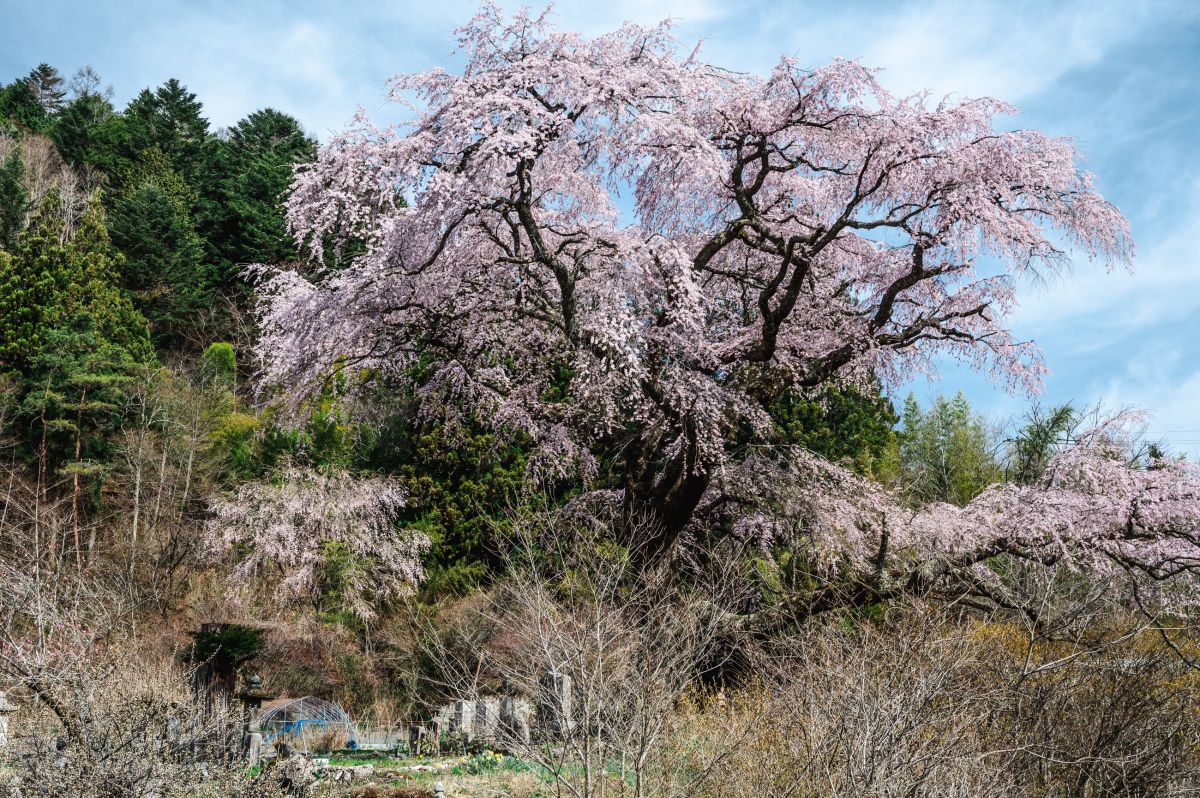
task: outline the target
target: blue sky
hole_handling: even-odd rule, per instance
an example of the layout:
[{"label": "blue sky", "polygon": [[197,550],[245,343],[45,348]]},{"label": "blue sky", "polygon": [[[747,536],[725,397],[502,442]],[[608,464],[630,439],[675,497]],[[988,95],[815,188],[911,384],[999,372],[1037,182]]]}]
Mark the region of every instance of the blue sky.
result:
[{"label": "blue sky", "polygon": [[[684,44],[703,39],[706,60],[731,68],[764,72],[784,53],[814,67],[840,55],[885,69],[880,80],[897,94],[928,88],[939,94],[996,96],[1022,107],[1014,125],[1077,138],[1102,189],[1130,218],[1138,250],[1133,274],[1111,273],[1082,259],[1067,276],[1023,288],[1023,302],[1013,321],[1017,334],[1040,344],[1051,370],[1043,400],[1142,406],[1153,414],[1150,430],[1195,456],[1200,456],[1200,1],[1174,0],[1064,2],[1004,0],[897,2],[721,2],[717,0],[570,1],[555,4],[559,26],[600,33],[628,20],[649,23],[672,16]],[[372,112],[383,113],[383,79],[397,72],[454,65],[452,29],[472,15],[474,3],[455,0],[436,2],[149,2],[0,0],[0,79],[10,79],[44,60],[69,73],[89,63],[112,85],[119,105],[141,88],[176,76],[198,94],[215,126],[226,126],[259,107],[271,105],[292,114],[321,139],[344,126],[360,103]],[[1006,396],[972,373],[949,366],[938,381],[919,380],[909,386],[921,399],[962,388],[978,408],[997,418],[1019,412],[1028,398]]]}]

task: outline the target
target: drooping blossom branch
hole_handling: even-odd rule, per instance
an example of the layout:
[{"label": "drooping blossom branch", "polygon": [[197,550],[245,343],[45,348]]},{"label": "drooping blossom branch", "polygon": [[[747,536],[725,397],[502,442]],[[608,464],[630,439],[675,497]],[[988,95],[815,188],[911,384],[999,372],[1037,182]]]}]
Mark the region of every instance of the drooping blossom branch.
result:
[{"label": "drooping blossom branch", "polygon": [[[1040,480],[1030,485],[996,483],[962,508],[942,502],[912,509],[877,484],[807,452],[791,451],[786,459],[751,456],[714,491],[724,502],[749,508],[737,516],[742,533],[765,541],[792,541],[828,578],[828,589],[799,596],[769,613],[775,621],[850,604],[870,604],[903,594],[937,592],[950,596],[972,596],[995,608],[1022,609],[1022,600],[995,561],[1007,559],[1038,579],[1069,572],[1101,584],[1123,587],[1156,612],[1179,612],[1200,604],[1200,466],[1180,459],[1155,459],[1131,464],[1126,457],[1130,427],[1137,418],[1126,413],[1098,421],[1052,458]],[[700,511],[721,512],[722,501]]]},{"label": "drooping blossom branch", "polygon": [[238,559],[233,574],[244,580],[260,573],[278,579],[275,597],[281,604],[313,599],[322,588],[321,570],[331,564],[338,568],[338,590],[343,607],[363,618],[374,617],[372,601],[404,595],[423,577],[420,555],[429,545],[428,538],[412,529],[397,529],[396,518],[404,503],[404,494],[398,484],[385,478],[360,476],[337,470],[319,471],[287,465],[272,479],[242,484],[233,497],[213,503],[214,518],[208,525],[210,550],[221,555],[232,551]]},{"label": "drooping blossom branch", "polygon": [[[1035,346],[1012,335],[1006,325],[1021,275],[1057,270],[1076,252],[1117,265],[1130,262],[1132,247],[1125,218],[1098,194],[1071,140],[998,127],[995,119],[1016,109],[993,99],[937,100],[926,94],[898,98],[882,87],[872,70],[850,60],[808,70],[786,57],[766,76],[733,73],[679,52],[667,26],[628,26],[596,38],[552,30],[545,17],[521,12],[509,20],[487,3],[458,34],[468,62],[460,75],[439,70],[394,78],[392,97],[414,109],[409,124],[379,130],[362,117],[298,175],[287,211],[291,226],[316,257],[351,240],[366,243],[366,252],[334,272],[282,272],[263,281],[260,309],[263,387],[293,399],[328,376],[334,364],[387,380],[407,382],[422,362],[420,394],[429,404],[467,408],[503,429],[520,429],[549,454],[532,460],[588,478],[598,450],[620,453],[619,478],[628,517],[652,513],[661,532],[653,552],[667,554],[704,500],[715,477],[739,461],[734,441],[772,436],[764,406],[782,389],[806,390],[832,382],[901,381],[947,356],[968,363],[1013,389],[1035,387],[1044,371]],[[619,210],[622,195],[633,198],[629,219]]]}]

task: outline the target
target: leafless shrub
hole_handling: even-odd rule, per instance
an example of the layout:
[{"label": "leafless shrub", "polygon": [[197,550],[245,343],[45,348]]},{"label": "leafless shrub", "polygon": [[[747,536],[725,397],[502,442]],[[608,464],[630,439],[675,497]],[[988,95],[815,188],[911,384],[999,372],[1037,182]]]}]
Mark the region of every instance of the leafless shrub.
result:
[{"label": "leafless shrub", "polygon": [[87,205],[88,196],[95,187],[89,184],[72,170],[63,160],[53,142],[43,136],[31,134],[0,133],[0,162],[6,160],[15,150],[19,150],[24,170],[22,186],[26,193],[30,211],[39,208],[52,191],[57,192],[60,200],[59,210],[63,223],[63,235],[68,236],[73,232]]},{"label": "leafless shrub", "polygon": [[44,567],[37,559],[23,560],[0,558],[0,675],[9,685],[24,688],[40,703],[55,713],[65,728],[74,729],[82,720],[61,692],[88,662],[104,654],[117,630],[123,628],[127,613],[133,609],[120,592],[95,579],[66,574]]},{"label": "leafless shrub", "polygon": [[115,442],[117,460],[106,482],[106,498],[124,524],[107,530],[110,539],[88,542],[88,559],[101,555],[122,566],[154,600],[175,598],[198,565],[202,529],[199,520],[206,498],[213,489],[213,467],[208,456],[212,447],[214,419],[229,401],[221,389],[205,386],[183,363],[172,369],[143,368],[125,387],[122,428]]},{"label": "leafless shrub", "polygon": [[[913,607],[893,610],[883,620],[811,623],[758,662],[754,687],[695,704],[679,720],[680,749],[693,752],[692,770],[724,756],[706,786],[705,796],[751,795],[781,798],[816,796],[1132,796],[1193,794],[1200,779],[1200,719],[1195,714],[1200,680],[1183,662],[1163,637],[1167,630],[1109,607],[1089,617],[1073,615],[1070,628],[1050,630],[1002,619],[960,619],[942,610]],[[733,735],[741,742],[727,755]]]},{"label": "leafless shrub", "polygon": [[129,599],[130,592],[98,575],[48,567],[37,559],[0,558],[0,682],[24,707],[10,729],[13,738],[0,754],[0,796],[81,796],[85,798],[222,795],[269,796],[273,787],[248,779],[240,759],[242,720],[237,708],[219,706],[208,711],[193,693],[178,658],[137,649],[136,621],[140,607]]},{"label": "leafless shrub", "polygon": [[58,681],[54,689],[55,700],[69,711],[71,721],[63,723],[57,712],[47,713],[43,705],[33,704],[15,720],[14,738],[2,753],[10,782],[0,788],[3,796],[79,796],[83,798],[172,798],[176,796],[241,796],[263,798],[282,794],[269,778],[251,778],[239,753],[243,722],[238,708],[217,706],[204,709],[203,698],[192,693],[185,673],[171,662],[148,662],[114,652],[77,667]]},{"label": "leafless shrub", "polygon": [[744,691],[708,702],[691,713],[691,722],[681,726],[700,767],[728,748],[730,730],[750,728],[706,785],[704,796],[752,795],[776,798],[807,796],[962,796],[1019,795],[1006,767],[1012,753],[991,745],[986,733],[1004,699],[1004,681],[994,666],[994,647],[968,627],[951,627],[917,618],[884,626],[813,623],[758,662],[756,685]]},{"label": "leafless shrub", "polygon": [[[547,517],[522,519],[517,525],[508,578],[492,592],[473,623],[463,625],[480,640],[477,646],[449,645],[442,635],[426,654],[438,663],[447,694],[470,699],[496,688],[540,705],[530,739],[501,724],[497,743],[552,775],[559,793],[583,798],[612,795],[691,795],[706,776],[696,772],[681,780],[670,764],[673,729],[681,702],[700,685],[705,672],[718,668],[730,583],[725,577],[678,580],[663,570],[637,565],[645,559],[607,540],[596,530]],[[548,675],[570,681],[570,706],[555,702],[555,687],[547,683]]]},{"label": "leafless shrub", "polygon": [[1013,775],[1037,794],[1058,793],[1086,798],[1097,796],[1194,795],[1200,783],[1200,674],[1189,662],[1197,648],[1186,630],[1146,622],[1144,618],[1112,611],[1096,618],[1088,632],[1068,641],[1021,634],[1018,655],[1010,666],[1008,696],[995,730],[999,745],[1009,745],[1020,752],[1012,761]]}]

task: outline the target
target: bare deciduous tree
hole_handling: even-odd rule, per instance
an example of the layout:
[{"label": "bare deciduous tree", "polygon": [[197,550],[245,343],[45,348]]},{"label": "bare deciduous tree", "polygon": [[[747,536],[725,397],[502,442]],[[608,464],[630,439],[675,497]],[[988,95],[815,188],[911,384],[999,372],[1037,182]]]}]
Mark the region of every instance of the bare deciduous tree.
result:
[{"label": "bare deciduous tree", "polygon": [[60,796],[87,798],[190,798],[201,795],[271,798],[283,795],[275,778],[251,776],[240,757],[236,742],[241,739],[242,719],[238,707],[203,707],[203,698],[192,693],[185,673],[169,661],[148,660],[129,650],[87,660],[55,686],[61,701],[67,702],[78,721],[64,731],[34,709],[18,717],[23,732],[1,753],[10,778],[0,788],[0,795],[26,798]]},{"label": "bare deciduous tree", "polygon": [[733,597],[734,580],[719,567],[686,582],[673,578],[666,569],[646,566],[636,553],[605,538],[602,527],[590,527],[560,515],[518,519],[509,556],[510,576],[492,592],[474,620],[476,647],[447,645],[445,637],[426,635],[427,655],[436,662],[445,693],[472,700],[495,688],[535,704],[537,714],[530,737],[502,722],[496,730],[498,744],[551,774],[560,794],[583,798],[696,794],[716,762],[682,776],[675,767],[682,759],[674,732],[680,705],[701,688],[705,674],[719,671],[723,663],[726,608]]}]

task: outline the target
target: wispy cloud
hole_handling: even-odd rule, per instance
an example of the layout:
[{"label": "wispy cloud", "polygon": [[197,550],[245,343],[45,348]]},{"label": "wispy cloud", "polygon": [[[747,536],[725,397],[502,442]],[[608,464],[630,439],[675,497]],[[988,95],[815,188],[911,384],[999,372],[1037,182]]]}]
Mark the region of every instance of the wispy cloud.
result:
[{"label": "wispy cloud", "polygon": [[1194,351],[1187,357],[1178,352],[1165,352],[1153,346],[1139,358],[1128,362],[1122,372],[1101,381],[1094,393],[1106,408],[1135,407],[1148,409],[1150,417],[1148,438],[1165,441],[1170,451],[1187,454],[1191,459],[1200,459],[1200,377],[1200,369]]}]

